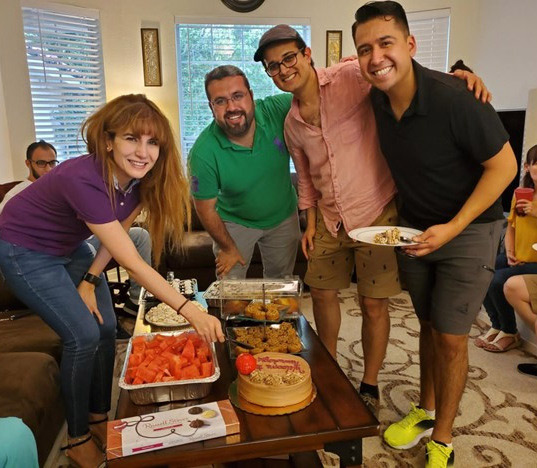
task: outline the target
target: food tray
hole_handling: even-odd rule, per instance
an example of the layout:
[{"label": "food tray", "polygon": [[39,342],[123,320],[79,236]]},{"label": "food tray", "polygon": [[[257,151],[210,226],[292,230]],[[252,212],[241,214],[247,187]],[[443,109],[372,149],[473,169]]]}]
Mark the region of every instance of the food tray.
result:
[{"label": "food tray", "polygon": [[[176,278],[173,281],[172,285],[174,289],[183,295],[188,298],[193,298],[198,291],[198,286],[196,278],[190,279],[184,279],[184,280]],[[147,291],[143,294],[143,299],[156,300],[151,292]]]},{"label": "food tray", "polygon": [[[132,337],[127,345],[126,355],[122,371],[119,380],[119,386],[129,391],[129,395],[133,403],[140,405],[168,402],[173,401],[199,399],[208,395],[210,391],[212,383],[216,381],[220,376],[220,369],[215,350],[214,343],[210,345],[211,352],[215,370],[213,375],[206,378],[154,383],[135,385],[129,384],[125,382],[125,376],[132,347]],[[173,336],[195,330],[191,329],[174,332],[163,332],[158,334],[165,336]],[[156,335],[158,333],[150,333],[138,335],[148,338]]]},{"label": "food tray", "polygon": [[[305,349],[304,343],[301,339],[297,329],[293,320],[289,322],[285,322],[278,324],[267,325],[267,328],[278,330],[283,327],[289,326],[293,329],[297,336],[300,343],[301,347],[300,351],[289,354],[298,354],[302,353]],[[237,336],[237,330],[243,330],[247,331],[255,329],[259,329],[263,326],[256,325],[258,326],[244,327],[227,327],[226,330],[232,338],[242,341]],[[231,343],[228,339],[227,344],[229,350],[229,354],[232,359],[235,359],[237,356],[235,349],[237,345],[233,343]],[[264,349],[261,351],[273,351],[275,350],[269,349]],[[258,354],[253,350],[248,351],[253,354]],[[277,352],[285,352],[280,350]]]},{"label": "food tray", "polygon": [[221,312],[221,318],[226,319],[239,315],[243,315],[244,308],[251,300],[263,300],[263,287],[265,291],[265,299],[268,301],[282,301],[287,302],[289,309],[284,318],[290,319],[299,317],[300,303],[302,291],[302,281],[297,277],[293,277],[288,279],[259,279],[237,280],[225,280],[213,282],[202,296],[207,300],[208,305],[212,307],[219,307]]},{"label": "food tray", "polygon": [[[163,322],[147,317],[152,308],[158,306],[162,302],[154,298],[148,301],[146,300],[142,302],[142,310],[144,322],[145,323],[161,328],[172,328],[191,327],[191,324],[181,314],[177,314],[178,319],[177,323],[167,322]],[[209,311],[205,308],[202,304],[194,300],[190,302],[195,304],[202,310],[206,313]]]}]

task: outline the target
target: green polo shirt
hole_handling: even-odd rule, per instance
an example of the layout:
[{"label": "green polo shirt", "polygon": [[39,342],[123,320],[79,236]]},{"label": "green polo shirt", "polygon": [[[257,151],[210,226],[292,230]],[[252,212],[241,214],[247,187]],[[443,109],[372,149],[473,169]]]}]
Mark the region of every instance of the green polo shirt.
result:
[{"label": "green polo shirt", "polygon": [[297,209],[297,200],[296,193],[291,181],[289,167],[290,157],[284,141],[284,120],[290,108],[292,96],[288,94],[280,94],[255,101],[255,112],[256,126],[253,147],[249,148],[233,144],[214,120],[199,136],[189,154],[188,161],[192,194],[194,198],[201,200],[217,198],[217,212],[223,220],[233,222],[250,228],[267,229],[275,227],[288,217]]}]

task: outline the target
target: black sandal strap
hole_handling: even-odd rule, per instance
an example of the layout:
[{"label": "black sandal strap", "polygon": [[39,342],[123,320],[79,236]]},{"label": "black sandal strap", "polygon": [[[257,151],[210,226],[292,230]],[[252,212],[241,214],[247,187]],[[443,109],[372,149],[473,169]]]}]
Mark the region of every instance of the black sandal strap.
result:
[{"label": "black sandal strap", "polygon": [[100,420],[94,421],[89,421],[88,424],[91,425],[99,424],[105,422],[107,422],[109,420],[108,417],[106,417]]},{"label": "black sandal strap", "polygon": [[92,434],[90,433],[83,439],[79,441],[72,443],[70,443],[62,447],[60,447],[60,450],[64,451],[65,450],[71,449],[78,446],[82,445],[86,443],[92,439]]}]

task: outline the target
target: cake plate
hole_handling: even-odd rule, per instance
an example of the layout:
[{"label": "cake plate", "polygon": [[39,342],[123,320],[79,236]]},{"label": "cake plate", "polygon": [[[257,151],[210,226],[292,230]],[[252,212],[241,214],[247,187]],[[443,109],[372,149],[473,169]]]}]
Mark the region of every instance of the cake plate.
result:
[{"label": "cake plate", "polygon": [[311,404],[317,396],[317,390],[315,384],[312,383],[312,391],[309,397],[302,401],[293,405],[281,407],[266,407],[254,404],[245,400],[245,399],[239,396],[238,391],[238,379],[235,379],[230,385],[228,392],[230,401],[238,408],[249,413],[258,415],[271,416],[290,414],[302,410]]}]

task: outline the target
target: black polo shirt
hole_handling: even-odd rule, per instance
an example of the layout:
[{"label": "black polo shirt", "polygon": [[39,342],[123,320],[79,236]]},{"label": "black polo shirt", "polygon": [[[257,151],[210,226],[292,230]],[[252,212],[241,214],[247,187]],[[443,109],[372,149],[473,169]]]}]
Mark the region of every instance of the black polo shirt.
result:
[{"label": "black polo shirt", "polygon": [[[371,96],[377,124],[381,149],[388,163],[401,199],[400,215],[415,226],[421,229],[448,222],[458,213],[473,191],[483,172],[481,163],[496,155],[508,140],[509,136],[491,105],[481,103],[466,89],[466,82],[452,76],[425,68],[413,61],[414,70],[417,80],[417,91],[410,105],[399,122],[395,119],[387,95],[378,89],[372,88]],[[504,217],[499,198],[495,203],[480,215],[474,222],[490,222]]]}]

